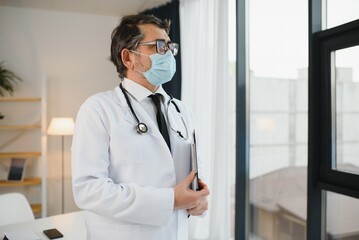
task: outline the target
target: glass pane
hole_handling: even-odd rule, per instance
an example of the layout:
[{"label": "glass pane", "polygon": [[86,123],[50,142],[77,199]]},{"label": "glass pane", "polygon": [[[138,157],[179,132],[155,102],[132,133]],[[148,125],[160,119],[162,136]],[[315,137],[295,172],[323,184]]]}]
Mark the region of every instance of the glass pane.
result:
[{"label": "glass pane", "polygon": [[306,240],[306,194],[307,162],[307,121],[308,115],[307,103],[308,94],[307,71],[308,7],[307,1],[297,0],[288,1],[284,0],[269,1],[265,0],[250,0],[249,5],[249,31],[250,99],[250,240]]},{"label": "glass pane", "polygon": [[354,240],[359,239],[359,200],[354,198],[330,192],[327,192],[327,239],[334,240]]},{"label": "glass pane", "polygon": [[327,2],[327,27],[330,28],[349,22],[354,20],[359,19],[359,1],[357,0],[326,0]]},{"label": "glass pane", "polygon": [[359,103],[359,46],[339,50],[334,52],[334,60],[335,71],[333,72],[336,89],[336,150],[336,170],[354,173],[359,173]]}]

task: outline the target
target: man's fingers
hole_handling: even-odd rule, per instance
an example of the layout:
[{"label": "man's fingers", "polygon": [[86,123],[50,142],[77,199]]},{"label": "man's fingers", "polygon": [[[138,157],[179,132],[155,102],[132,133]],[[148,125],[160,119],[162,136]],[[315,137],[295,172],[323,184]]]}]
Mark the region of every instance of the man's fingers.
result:
[{"label": "man's fingers", "polygon": [[195,177],[195,173],[194,171],[190,171],[192,172],[185,178],[183,182],[187,185],[185,186],[189,186],[191,184]]},{"label": "man's fingers", "polygon": [[199,185],[201,189],[207,187],[207,186],[200,178],[199,180]]},{"label": "man's fingers", "polygon": [[202,190],[198,191],[196,191],[202,195],[200,196],[208,196],[210,193],[208,186],[201,180],[199,180],[200,189]]},{"label": "man's fingers", "polygon": [[191,215],[196,216],[201,215],[206,211],[208,210],[208,201],[206,200],[199,203],[199,204],[192,208],[189,208],[188,211],[189,215]]}]

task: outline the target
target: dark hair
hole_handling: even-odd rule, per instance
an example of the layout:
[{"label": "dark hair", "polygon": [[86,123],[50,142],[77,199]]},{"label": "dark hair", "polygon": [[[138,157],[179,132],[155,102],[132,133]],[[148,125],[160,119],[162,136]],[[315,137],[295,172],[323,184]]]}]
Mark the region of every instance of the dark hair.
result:
[{"label": "dark hair", "polygon": [[121,51],[126,48],[130,50],[136,50],[140,41],[144,38],[144,34],[141,31],[138,25],[145,24],[153,24],[166,31],[167,35],[169,33],[170,25],[170,21],[166,20],[162,20],[152,15],[129,15],[124,17],[123,17],[120,23],[113,31],[111,37],[111,56],[110,60],[113,62],[117,69],[120,79],[126,76],[127,69],[123,63],[121,57]]}]

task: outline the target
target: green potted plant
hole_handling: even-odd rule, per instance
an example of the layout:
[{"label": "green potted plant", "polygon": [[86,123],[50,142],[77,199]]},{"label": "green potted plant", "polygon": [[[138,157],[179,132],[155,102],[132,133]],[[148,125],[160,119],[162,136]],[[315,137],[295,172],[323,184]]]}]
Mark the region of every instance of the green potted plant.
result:
[{"label": "green potted plant", "polygon": [[[5,96],[6,93],[10,94],[12,97],[12,95],[14,91],[14,85],[16,82],[17,81],[22,81],[22,79],[12,72],[4,67],[4,61],[3,61],[1,62],[0,63],[0,96]],[[0,113],[0,119],[2,119],[5,117]]]}]

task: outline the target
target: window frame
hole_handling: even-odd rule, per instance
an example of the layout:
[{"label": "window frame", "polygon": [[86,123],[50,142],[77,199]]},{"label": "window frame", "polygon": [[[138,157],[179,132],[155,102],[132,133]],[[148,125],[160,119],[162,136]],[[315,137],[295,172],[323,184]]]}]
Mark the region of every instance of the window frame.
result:
[{"label": "window frame", "polygon": [[359,175],[354,173],[345,172],[335,169],[336,163],[336,82],[332,77],[333,65],[334,67],[333,51],[354,47],[359,45],[359,19],[354,21],[322,31],[318,32],[314,34],[314,45],[318,52],[318,80],[316,82],[321,90],[316,93],[320,107],[318,115],[322,122],[319,132],[321,133],[319,138],[320,144],[317,144],[320,158],[320,173],[318,183],[321,189],[330,191],[354,197],[359,199]]},{"label": "window frame", "polygon": [[249,239],[250,206],[249,201],[249,87],[248,78],[249,80],[248,49],[248,0],[236,0],[236,83],[236,172],[235,201],[235,239],[238,240]]}]

